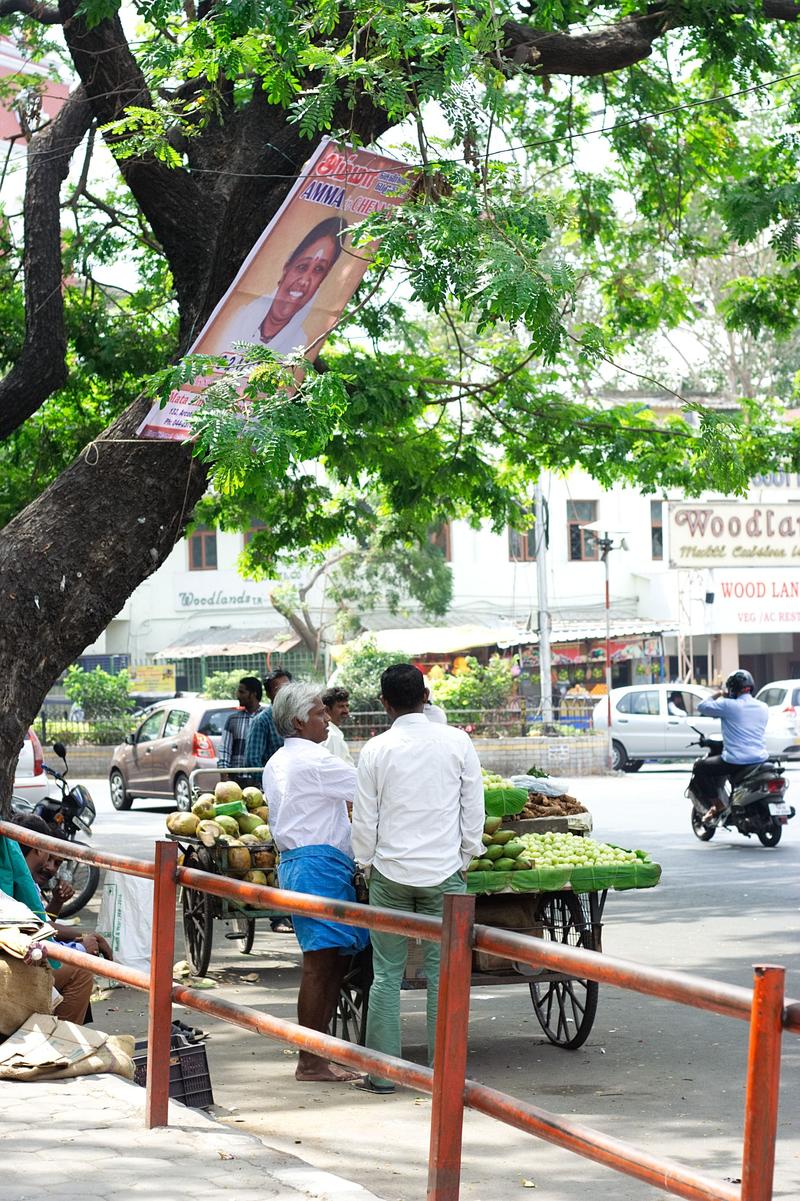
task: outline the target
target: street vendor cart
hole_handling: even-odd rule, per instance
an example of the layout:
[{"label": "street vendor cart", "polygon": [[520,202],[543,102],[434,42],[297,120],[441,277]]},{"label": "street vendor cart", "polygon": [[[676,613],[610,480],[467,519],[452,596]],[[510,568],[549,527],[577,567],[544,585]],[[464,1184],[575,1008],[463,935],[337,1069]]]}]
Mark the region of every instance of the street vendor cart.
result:
[{"label": "street vendor cart", "polygon": [[[587,865],[543,863],[524,870],[471,870],[467,875],[467,891],[476,896],[476,923],[601,953],[604,908],[610,891],[653,887],[660,880],[661,868],[643,851],[625,851],[626,862]],[[536,1018],[548,1040],[564,1049],[578,1049],[590,1035],[596,1013],[599,987],[596,982],[473,951],[473,986],[527,984]],[[226,938],[237,940],[242,954],[252,951],[257,920],[286,916],[277,910],[259,909],[184,887],[181,898],[186,959],[194,975],[203,976],[209,968],[216,922],[227,922]],[[501,819],[502,829],[513,836],[556,834],[581,839],[591,830],[591,818],[585,811],[560,817],[524,818],[530,795],[522,789],[487,789],[484,795],[488,818]],[[372,973],[370,949],[354,957],[344,979],[330,1033],[363,1045]],[[184,865],[229,876],[231,848],[223,844],[205,846],[199,838],[172,835],[181,847]],[[411,940],[403,987],[407,990],[426,989],[421,940]],[[249,849],[265,855],[274,862],[275,849],[270,842]]]},{"label": "street vendor cart", "polygon": [[[193,975],[202,977],[207,972],[213,948],[215,926],[219,921],[226,924],[225,938],[237,941],[241,952],[248,955],[252,951],[257,920],[285,919],[285,913],[268,909],[254,908],[232,899],[217,897],[183,886],[180,898],[184,939],[185,958]],[[179,844],[184,866],[212,873],[235,877],[230,860],[235,851],[224,844],[208,846],[199,838],[185,835],[166,835]],[[268,883],[274,883],[275,847],[270,841],[251,845],[248,850],[255,867],[265,867]],[[190,782],[192,801],[196,802],[200,794],[199,779],[207,780],[210,773],[219,774],[216,769],[202,768],[192,772]],[[262,769],[237,769],[235,775],[251,775]]]},{"label": "street vendor cart", "polygon": [[[625,851],[626,862],[592,865],[541,866],[527,870],[491,871],[471,870],[467,875],[467,891],[476,896],[475,922],[601,953],[603,916],[609,891],[653,887],[660,880],[661,868],[643,851]],[[581,1047],[590,1034],[596,1014],[599,988],[597,982],[510,960],[474,950],[472,980],[475,986],[527,984],[534,1012],[545,1035],[554,1045],[571,1050]],[[505,819],[504,827],[516,834],[560,834],[578,839],[587,835],[592,825],[588,814],[516,821],[528,801],[528,793],[518,789],[488,789],[485,794],[487,814]],[[369,949],[354,961],[345,979],[332,1033],[354,1042],[364,1042],[371,975]],[[421,942],[411,942],[403,987],[406,991],[426,988]]]}]

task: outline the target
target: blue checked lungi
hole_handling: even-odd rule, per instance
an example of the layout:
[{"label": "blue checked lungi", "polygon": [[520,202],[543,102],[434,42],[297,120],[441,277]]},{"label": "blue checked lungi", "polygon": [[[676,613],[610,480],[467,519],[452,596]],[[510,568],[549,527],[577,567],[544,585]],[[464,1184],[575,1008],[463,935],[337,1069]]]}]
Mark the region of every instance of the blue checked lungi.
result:
[{"label": "blue checked lungi", "polygon": [[[324,844],[316,844],[281,852],[278,871],[280,887],[285,890],[304,893],[352,902],[357,901],[353,882],[355,861],[337,848]],[[292,914],[292,920],[295,933],[303,952],[339,947],[341,954],[354,954],[364,949],[369,943],[369,932],[365,929],[347,925],[324,919]]]}]

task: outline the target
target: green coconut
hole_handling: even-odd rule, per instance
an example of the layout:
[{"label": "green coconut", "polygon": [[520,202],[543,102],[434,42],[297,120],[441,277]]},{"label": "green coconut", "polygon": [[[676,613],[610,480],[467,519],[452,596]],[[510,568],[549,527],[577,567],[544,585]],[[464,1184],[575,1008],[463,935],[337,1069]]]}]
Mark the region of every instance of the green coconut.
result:
[{"label": "green coconut", "polygon": [[237,814],[235,818],[240,834],[253,834],[262,824],[261,819],[253,813],[245,813],[241,814]]},{"label": "green coconut", "polygon": [[258,787],[251,786],[243,789],[242,793],[242,797],[248,810],[255,811],[264,805],[264,796],[262,791]]},{"label": "green coconut", "polygon": [[243,797],[242,790],[237,782],[230,780],[217,782],[214,793],[215,801],[218,805],[238,801],[242,801]]},{"label": "green coconut", "polygon": [[167,828],[169,832],[177,836],[194,836],[198,826],[198,817],[192,813],[177,811],[168,815],[166,822]]}]

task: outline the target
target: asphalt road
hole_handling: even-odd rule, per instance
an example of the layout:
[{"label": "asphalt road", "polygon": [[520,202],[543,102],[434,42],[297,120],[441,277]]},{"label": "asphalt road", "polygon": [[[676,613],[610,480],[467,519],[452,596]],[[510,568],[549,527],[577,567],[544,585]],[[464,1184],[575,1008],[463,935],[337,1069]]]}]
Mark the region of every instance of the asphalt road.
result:
[{"label": "asphalt road", "polygon": [[[472,998],[469,1073],[473,1078],[718,1178],[738,1179],[747,1031],[744,1024],[603,986],[594,1029],[583,1049],[567,1053],[544,1040],[525,984],[474,988]],[[605,917],[604,950],[641,963],[684,970],[749,986],[754,962],[786,964],[789,995],[800,996],[798,917],[800,910],[800,817],[790,824],[778,849],[722,831],[707,845],[693,838],[684,792],[689,767],[653,767],[634,775],[577,779],[572,790],[593,812],[596,836],[627,846],[647,848],[663,866],[662,884],[651,890],[609,894]],[[388,1201],[411,1201],[424,1195],[430,1101],[405,1091],[375,1099],[344,1086],[299,1085],[293,1080],[294,1054],[289,1048],[184,1012],[181,1017],[209,1031],[208,1053],[216,1099],[224,1118],[317,1165],[363,1183]],[[466,1114],[462,1196],[473,1201],[494,1201],[535,1185],[540,1201],[582,1201],[589,1191],[621,1201],[638,1201],[664,1194],[474,1113]],[[252,955],[243,958],[220,924],[210,970],[220,995],[294,1019],[299,957],[294,937],[271,934],[267,925],[259,926]],[[785,1039],[776,1198],[800,1197],[800,1039]],[[114,813],[102,781],[91,785],[98,802],[96,845],[136,855],[150,853],[169,806],[137,801],[132,812]],[[143,1034],[146,1021],[142,995],[117,989],[95,1008],[98,1026]],[[406,993],[403,1000],[405,1054],[424,1061],[424,994]],[[789,801],[800,802],[800,768],[789,768]],[[176,958],[183,954],[179,931]]]}]

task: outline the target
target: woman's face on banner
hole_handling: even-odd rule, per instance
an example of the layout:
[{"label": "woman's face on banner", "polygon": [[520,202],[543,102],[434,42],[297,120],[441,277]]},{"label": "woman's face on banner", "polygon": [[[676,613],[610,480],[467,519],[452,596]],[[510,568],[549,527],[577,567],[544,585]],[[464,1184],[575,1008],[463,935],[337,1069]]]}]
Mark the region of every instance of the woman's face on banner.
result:
[{"label": "woman's face on banner", "polygon": [[337,247],[332,236],[322,236],[305,248],[300,255],[286,263],[270,309],[273,318],[285,324],[310,301],[329,272],[335,260]]}]

